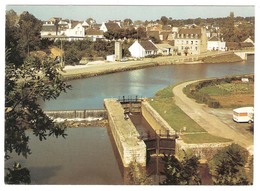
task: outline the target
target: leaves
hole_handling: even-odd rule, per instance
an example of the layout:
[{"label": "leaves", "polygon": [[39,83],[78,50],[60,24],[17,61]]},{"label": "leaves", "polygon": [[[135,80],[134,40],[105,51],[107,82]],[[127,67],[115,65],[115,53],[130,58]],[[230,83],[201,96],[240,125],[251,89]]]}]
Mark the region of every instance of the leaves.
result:
[{"label": "leaves", "polygon": [[248,185],[249,183],[245,175],[244,169],[243,169],[247,160],[248,154],[248,152],[237,144],[233,144],[225,148],[220,151],[215,155],[210,163],[211,166],[214,166],[214,174],[215,179],[214,184],[221,185]]},{"label": "leaves", "polygon": [[[55,99],[59,96],[61,92],[66,92],[66,90],[71,88],[71,86],[64,82],[59,72],[61,66],[56,63],[51,59],[46,57],[42,61],[34,57],[28,57],[20,67],[10,64],[6,64],[5,93],[5,149],[6,159],[9,159],[9,153],[15,152],[19,155],[22,154],[25,158],[29,154],[31,154],[30,150],[28,146],[29,138],[24,132],[28,129],[32,129],[34,135],[38,137],[41,141],[52,135],[65,137],[65,127],[56,124],[47,116],[43,112],[38,103],[39,100],[46,100]],[[7,51],[7,61],[9,54]]]},{"label": "leaves", "polygon": [[20,164],[15,162],[12,169],[8,168],[7,169],[8,172],[6,176],[5,177],[5,183],[8,184],[30,184],[31,182],[30,175],[30,171],[26,168],[22,168]]},{"label": "leaves", "polygon": [[165,176],[165,180],[161,183],[159,184],[166,185],[182,185],[197,184],[197,185],[201,184],[201,180],[199,176],[199,170],[198,172],[199,165],[199,161],[198,163],[199,158],[195,156],[189,156],[185,154],[185,158],[181,161],[180,161],[173,155],[165,155],[165,153],[163,158],[162,156],[162,160],[164,164],[164,170],[161,174]]}]

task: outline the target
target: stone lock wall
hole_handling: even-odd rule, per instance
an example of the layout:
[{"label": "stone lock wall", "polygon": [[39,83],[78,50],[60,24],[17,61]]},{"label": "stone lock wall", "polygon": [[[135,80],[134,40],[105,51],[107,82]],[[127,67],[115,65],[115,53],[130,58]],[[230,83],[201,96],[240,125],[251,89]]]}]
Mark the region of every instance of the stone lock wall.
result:
[{"label": "stone lock wall", "polygon": [[141,140],[139,138],[140,136],[130,119],[125,119],[124,110],[121,104],[114,99],[105,99],[104,102],[105,106],[107,110],[109,125],[116,145],[122,161],[124,167],[129,167],[129,165],[133,162],[139,163],[142,166],[146,166],[146,147],[145,143]]},{"label": "stone lock wall", "polygon": [[163,134],[167,132],[168,130],[170,136],[171,135],[175,135],[175,132],[163,118],[154,110],[148,102],[144,101],[143,100],[141,107],[142,116],[143,116],[153,129],[154,131],[158,133],[161,132]]},{"label": "stone lock wall", "polygon": [[209,161],[210,160],[211,160],[216,153],[221,149],[232,144],[232,142],[218,143],[212,143],[194,144],[190,144],[184,143],[182,139],[180,138],[176,140],[175,156],[178,158],[183,158],[181,157],[185,154],[184,153],[183,151],[188,152],[190,152],[195,155],[200,157],[200,159]]}]

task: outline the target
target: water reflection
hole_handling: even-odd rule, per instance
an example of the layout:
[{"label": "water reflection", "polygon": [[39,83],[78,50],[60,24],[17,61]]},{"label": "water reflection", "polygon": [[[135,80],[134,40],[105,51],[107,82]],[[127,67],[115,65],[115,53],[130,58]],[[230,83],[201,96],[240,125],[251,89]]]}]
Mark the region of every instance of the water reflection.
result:
[{"label": "water reflection", "polygon": [[30,137],[30,147],[33,153],[26,159],[13,155],[14,158],[6,163],[7,166],[11,165],[14,160],[19,161],[24,166],[28,167],[30,171],[32,179],[32,184],[102,184],[122,184],[123,182],[115,156],[108,135],[106,128],[98,127],[90,128],[70,128],[66,131],[68,135],[67,139],[50,137],[45,141],[39,141],[31,132],[27,132]]},{"label": "water reflection", "polygon": [[175,84],[183,81],[206,78],[213,77],[220,77],[232,75],[254,73],[254,56],[249,56],[247,63],[243,62],[235,63],[200,64],[186,64],[155,67],[148,68],[111,74],[90,78],[70,81],[70,83],[73,87],[73,90],[63,94],[56,100],[52,100],[41,104],[44,110],[78,109],[103,109],[103,100],[106,98],[117,98],[120,96],[133,96],[152,97],[159,90],[169,85]]}]

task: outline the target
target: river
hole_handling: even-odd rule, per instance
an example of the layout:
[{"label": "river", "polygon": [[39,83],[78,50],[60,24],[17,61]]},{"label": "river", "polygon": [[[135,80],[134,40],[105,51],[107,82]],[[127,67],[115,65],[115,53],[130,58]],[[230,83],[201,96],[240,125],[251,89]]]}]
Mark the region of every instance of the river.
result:
[{"label": "river", "polygon": [[[30,136],[30,146],[33,154],[26,159],[20,157],[14,156],[14,160],[19,160],[22,164],[28,167],[31,172],[32,184],[93,184],[110,185],[123,184],[123,180],[120,171],[107,130],[106,128],[96,127],[90,128],[71,128],[67,130],[68,137],[65,139],[62,138],[56,139],[52,137],[45,141],[41,142],[33,136]],[[43,110],[49,110],[78,109],[99,109],[103,108],[103,98],[117,98],[124,95],[127,96],[151,97],[159,90],[169,85],[175,84],[184,81],[206,78],[254,73],[254,56],[248,56],[247,62],[231,63],[205,64],[188,64],[154,67],[124,72],[105,75],[84,79],[69,81],[73,88],[69,93],[63,94],[57,99],[41,103]],[[5,164],[10,166],[12,159]],[[28,132],[29,136],[32,133]]]}]

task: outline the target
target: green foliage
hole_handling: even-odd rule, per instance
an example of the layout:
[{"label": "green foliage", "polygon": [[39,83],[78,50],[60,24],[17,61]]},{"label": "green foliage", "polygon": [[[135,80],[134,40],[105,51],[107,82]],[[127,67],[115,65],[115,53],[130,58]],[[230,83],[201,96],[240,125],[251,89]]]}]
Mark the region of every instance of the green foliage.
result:
[{"label": "green foliage", "polygon": [[244,167],[247,161],[248,155],[248,151],[240,146],[236,144],[232,144],[232,145],[226,147],[219,151],[213,158],[209,163],[210,169],[214,176],[214,184],[221,185],[246,185],[250,183],[247,179],[244,169]]},{"label": "green foliage", "polygon": [[[114,42],[107,41],[103,41],[99,40],[94,42],[93,41],[85,40],[79,40],[77,41],[63,41],[63,49],[65,52],[65,64],[68,65],[73,65],[78,64],[82,57],[86,57],[95,60],[95,58],[101,57],[104,59],[108,55],[114,54]],[[62,44],[60,43],[62,42],[58,41],[53,44],[58,47]]]},{"label": "green foliage", "polygon": [[[65,128],[56,124],[44,114],[38,103],[39,100],[46,100],[55,99],[59,96],[61,92],[64,92],[71,87],[64,82],[58,70],[62,69],[59,65],[49,58],[46,58],[40,61],[38,58],[28,57],[23,65],[17,68],[11,63],[6,64],[5,89],[5,158],[9,160],[9,153],[15,152],[19,155],[22,154],[25,158],[29,154],[31,154],[30,149],[28,146],[29,138],[25,133],[25,130],[32,129],[34,135],[39,137],[40,140],[45,140],[47,137],[52,135],[57,137],[60,136],[66,137]],[[6,56],[8,62],[9,54],[7,51]]]},{"label": "green foliage", "polygon": [[19,39],[18,40],[19,46],[20,46],[22,51],[21,54],[26,55],[28,55],[30,51],[37,50],[39,50],[40,45],[41,41],[40,33],[42,25],[42,22],[36,18],[28,12],[24,12],[20,15],[20,19],[18,23],[18,35]]},{"label": "green foliage", "polygon": [[15,162],[12,169],[8,168],[7,169],[7,175],[5,177],[5,183],[8,184],[30,184],[31,182],[30,175],[30,171],[26,168],[22,168],[20,164]]},{"label": "green foliage", "polygon": [[161,158],[164,164],[164,169],[162,173],[165,177],[165,180],[161,183],[159,184],[164,185],[188,185],[193,184],[200,185],[201,183],[201,179],[199,176],[199,158],[193,155],[194,156],[189,156],[186,154],[182,161],[180,161],[173,155],[169,155],[163,154],[165,155]]},{"label": "green foliage", "polygon": [[19,18],[17,14],[13,10],[6,12],[6,18],[5,37],[5,45],[7,50],[11,49],[12,51],[8,54],[10,54],[9,60],[11,61],[9,62],[15,63],[18,65],[22,64],[24,57],[24,56],[20,54],[21,50],[21,49],[18,42],[19,38],[19,34],[18,29],[19,29],[17,24],[19,20]]}]

